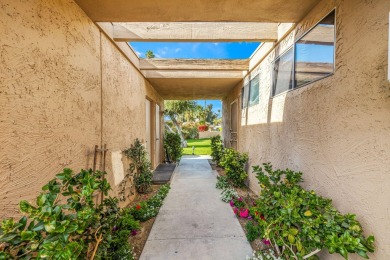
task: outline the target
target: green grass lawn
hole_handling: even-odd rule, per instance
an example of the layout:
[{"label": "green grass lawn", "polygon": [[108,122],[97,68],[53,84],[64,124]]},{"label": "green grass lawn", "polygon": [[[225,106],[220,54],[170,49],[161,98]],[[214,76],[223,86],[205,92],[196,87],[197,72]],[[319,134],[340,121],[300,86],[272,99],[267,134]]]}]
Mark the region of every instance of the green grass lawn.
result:
[{"label": "green grass lawn", "polygon": [[211,142],[209,138],[204,138],[206,139],[190,139],[186,140],[187,142],[187,148],[184,148],[183,155],[192,155],[192,148],[194,145],[195,149],[195,155],[210,155],[211,153]]}]

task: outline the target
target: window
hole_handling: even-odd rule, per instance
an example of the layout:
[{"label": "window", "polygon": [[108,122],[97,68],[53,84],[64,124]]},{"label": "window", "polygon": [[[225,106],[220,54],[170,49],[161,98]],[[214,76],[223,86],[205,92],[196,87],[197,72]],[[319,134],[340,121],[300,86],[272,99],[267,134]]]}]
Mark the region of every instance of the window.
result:
[{"label": "window", "polygon": [[259,74],[250,81],[249,94],[249,107],[255,105],[259,103]]},{"label": "window", "polygon": [[249,83],[248,83],[242,88],[241,93],[241,105],[242,109],[247,108],[248,104],[248,97],[249,87]]},{"label": "window", "polygon": [[286,52],[278,58],[276,59],[274,63],[273,80],[273,96],[277,95],[290,89],[292,89],[293,81],[292,77],[293,75],[293,71],[294,55],[293,48],[292,48]]},{"label": "window", "polygon": [[335,35],[335,12],[333,11],[321,21],[310,31],[295,43],[295,87],[299,87],[318,80],[333,74],[334,72],[334,57]]},{"label": "window", "polygon": [[289,90],[300,87],[334,74],[335,52],[335,11],[332,11],[313,28],[296,42],[290,49],[281,55],[274,61],[273,80],[273,86],[272,97]]}]

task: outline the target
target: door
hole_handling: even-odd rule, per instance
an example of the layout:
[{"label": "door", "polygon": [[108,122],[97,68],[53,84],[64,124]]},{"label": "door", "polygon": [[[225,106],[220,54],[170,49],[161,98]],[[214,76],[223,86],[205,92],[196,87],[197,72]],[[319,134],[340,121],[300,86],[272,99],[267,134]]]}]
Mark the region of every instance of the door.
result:
[{"label": "door", "polygon": [[161,141],[160,138],[160,107],[157,103],[156,105],[155,112],[155,158],[154,163],[155,161],[155,167],[157,167],[160,162]]},{"label": "door", "polygon": [[148,156],[149,161],[151,161],[151,103],[147,98],[146,101],[146,138],[145,143],[146,149]]},{"label": "door", "polygon": [[235,101],[231,103],[230,108],[230,147],[234,148],[236,151],[238,147],[238,103],[236,99]]}]

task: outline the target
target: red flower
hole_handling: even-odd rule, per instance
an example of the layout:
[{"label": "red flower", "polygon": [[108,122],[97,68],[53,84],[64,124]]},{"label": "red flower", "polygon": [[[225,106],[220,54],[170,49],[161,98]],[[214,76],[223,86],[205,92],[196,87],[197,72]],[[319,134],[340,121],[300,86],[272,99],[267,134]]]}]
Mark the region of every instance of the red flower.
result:
[{"label": "red flower", "polygon": [[136,204],[136,210],[140,210],[141,208],[142,207],[138,204],[137,206]]},{"label": "red flower", "polygon": [[265,217],[262,215],[261,214],[260,219],[263,219],[261,220],[266,221]]}]

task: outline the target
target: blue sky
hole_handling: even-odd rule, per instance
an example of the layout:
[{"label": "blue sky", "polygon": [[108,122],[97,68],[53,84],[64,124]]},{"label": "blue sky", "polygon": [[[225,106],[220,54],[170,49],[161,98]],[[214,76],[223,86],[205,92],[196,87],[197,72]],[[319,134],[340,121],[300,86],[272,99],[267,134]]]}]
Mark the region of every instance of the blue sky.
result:
[{"label": "blue sky", "polygon": [[153,51],[157,58],[187,58],[220,59],[245,59],[251,56],[260,43],[256,42],[185,42],[133,42],[129,43],[141,58],[145,58],[145,54],[147,50]]}]

